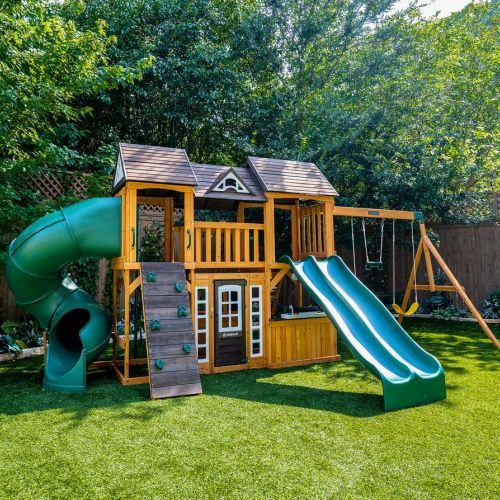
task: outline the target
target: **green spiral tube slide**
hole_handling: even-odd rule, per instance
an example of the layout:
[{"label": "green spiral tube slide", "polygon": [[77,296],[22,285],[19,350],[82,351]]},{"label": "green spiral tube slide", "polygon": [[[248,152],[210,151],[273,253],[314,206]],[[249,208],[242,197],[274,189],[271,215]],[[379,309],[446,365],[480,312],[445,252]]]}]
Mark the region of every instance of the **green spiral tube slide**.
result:
[{"label": "green spiral tube slide", "polygon": [[7,280],[18,304],[27,312],[32,314],[49,333],[49,341],[43,386],[48,389],[72,392],[82,392],[86,386],[86,366],[97,359],[109,343],[111,328],[110,320],[105,312],[88,293],[79,288],[64,272],[64,266],[85,257],[111,258],[121,255],[121,198],[93,198],[64,208],[44,216],[24,230],[10,245],[6,266]]}]

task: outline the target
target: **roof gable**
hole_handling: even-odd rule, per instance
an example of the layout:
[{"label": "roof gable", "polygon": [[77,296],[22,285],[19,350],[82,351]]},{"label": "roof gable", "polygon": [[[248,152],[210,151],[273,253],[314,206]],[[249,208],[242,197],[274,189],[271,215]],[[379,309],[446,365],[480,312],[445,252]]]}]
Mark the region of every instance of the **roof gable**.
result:
[{"label": "roof gable", "polygon": [[229,167],[226,171],[221,173],[207,190],[206,193],[207,194],[211,192],[231,192],[235,193],[244,194],[254,195],[250,187],[248,187],[244,181],[236,171],[233,167]]},{"label": "roof gable", "polygon": [[[247,167],[232,167],[217,165],[201,164],[193,163],[192,166],[199,184],[195,188],[195,194],[196,198],[201,198],[225,200],[240,201],[249,201],[260,202],[266,200],[264,196],[261,188],[253,172]],[[215,191],[212,188],[221,182],[230,171],[239,179],[240,179],[249,192],[245,193],[230,189],[223,191]]]},{"label": "roof gable", "polygon": [[275,159],[256,157],[247,157],[247,163],[255,175],[264,191],[281,192],[295,194],[306,194],[332,196],[339,195],[330,183],[314,163]]}]

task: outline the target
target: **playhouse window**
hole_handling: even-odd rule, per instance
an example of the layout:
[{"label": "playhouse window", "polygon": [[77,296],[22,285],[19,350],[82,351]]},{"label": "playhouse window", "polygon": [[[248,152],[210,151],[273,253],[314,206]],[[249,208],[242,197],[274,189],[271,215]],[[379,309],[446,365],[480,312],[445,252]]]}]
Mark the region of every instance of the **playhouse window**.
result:
[{"label": "playhouse window", "polygon": [[246,188],[234,174],[230,172],[211,190],[214,191],[223,192],[229,190],[235,191],[241,193],[249,193],[248,189]]},{"label": "playhouse window", "polygon": [[250,325],[251,333],[250,337],[251,347],[251,357],[261,356],[263,352],[262,345],[262,285],[252,285],[250,288],[250,300],[251,304],[250,311]]},{"label": "playhouse window", "polygon": [[219,287],[219,301],[221,314],[219,315],[218,332],[228,332],[241,330],[242,320],[241,314],[242,310],[241,295],[241,286],[237,285],[226,285]]},{"label": "playhouse window", "polygon": [[195,300],[196,301],[195,308],[195,337],[199,362],[204,362],[208,361],[209,354],[208,315],[208,287],[204,286],[196,287]]}]

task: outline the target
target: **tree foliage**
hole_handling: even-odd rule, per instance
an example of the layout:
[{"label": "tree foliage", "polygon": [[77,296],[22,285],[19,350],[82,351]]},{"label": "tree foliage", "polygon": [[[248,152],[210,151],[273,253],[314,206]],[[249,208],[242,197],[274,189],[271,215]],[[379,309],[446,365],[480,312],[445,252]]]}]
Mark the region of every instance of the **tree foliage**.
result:
[{"label": "tree foliage", "polygon": [[105,21],[97,19],[92,29],[80,30],[73,20],[65,19],[65,15],[79,13],[85,6],[80,2],[67,2],[60,5],[38,0],[1,2],[0,17],[0,188],[2,233],[15,230],[49,208],[51,204],[32,191],[26,182],[30,174],[41,169],[52,169],[101,171],[109,164],[110,147],[103,143],[90,154],[74,146],[89,132],[78,127],[82,119],[91,115],[94,108],[82,102],[90,96],[97,98],[112,88],[123,88],[141,76],[149,60],[141,60],[128,67],[109,63],[107,52],[110,46],[116,42],[116,38],[107,35]]},{"label": "tree foliage", "polygon": [[[479,220],[488,216],[486,193],[499,189],[498,148],[498,13],[493,2],[477,2],[446,18],[422,19],[416,6],[394,13],[392,0],[124,0],[49,1],[22,0],[4,3],[0,16],[0,190],[3,202],[0,213],[7,230],[26,223],[52,205],[18,184],[26,172],[47,168],[110,173],[118,140],[186,148],[193,160],[238,164],[249,154],[315,161],[341,194],[339,203],[425,211],[429,218],[442,221]],[[97,182],[103,194],[108,185]]]}]

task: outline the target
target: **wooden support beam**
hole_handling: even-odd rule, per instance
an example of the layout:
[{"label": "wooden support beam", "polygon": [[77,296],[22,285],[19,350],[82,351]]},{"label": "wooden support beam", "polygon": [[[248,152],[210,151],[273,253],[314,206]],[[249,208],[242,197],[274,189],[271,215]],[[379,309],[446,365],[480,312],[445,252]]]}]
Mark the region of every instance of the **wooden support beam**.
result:
[{"label": "wooden support beam", "polygon": [[194,194],[186,192],[184,195],[184,261],[188,263],[194,262],[194,247],[195,243],[194,238],[195,237],[194,232]]},{"label": "wooden support beam", "polygon": [[333,213],[334,216],[344,216],[355,217],[374,218],[395,219],[408,220],[415,220],[414,212],[392,210],[365,208],[335,206]]},{"label": "wooden support beam", "polygon": [[278,283],[280,283],[284,276],[287,274],[288,270],[289,269],[282,269],[278,271],[272,279],[270,285],[270,287],[271,289],[277,286]]},{"label": "wooden support beam", "polygon": [[241,202],[239,203],[238,204],[236,216],[237,218],[237,223],[244,223],[245,221],[245,206],[243,202]]},{"label": "wooden support beam", "polygon": [[[458,293],[455,287],[454,286],[442,285],[435,285],[434,290],[435,291],[452,292],[456,292]],[[421,284],[417,284],[416,288],[420,291],[431,291],[431,289],[430,285]],[[463,285],[461,289],[464,289]]]},{"label": "wooden support beam", "polygon": [[129,291],[131,295],[142,283],[142,276],[140,275],[137,277],[136,277],[130,285],[129,290]]},{"label": "wooden support beam", "polygon": [[483,330],[490,339],[495,347],[499,348],[500,344],[491,330],[470,299],[463,288],[455,277],[438,251],[428,237],[426,235],[425,244],[428,248],[462,299]]},{"label": "wooden support beam", "polygon": [[330,256],[335,253],[334,244],[334,234],[333,219],[334,205],[333,200],[324,203],[324,247],[326,256]]},{"label": "wooden support beam", "polygon": [[333,202],[334,196],[321,195],[305,194],[295,193],[273,192],[265,192],[267,199],[286,199],[313,200],[327,202]]},{"label": "wooden support beam", "polygon": [[[424,255],[430,288],[433,293],[436,289],[434,277],[434,272],[428,246],[425,243],[423,247]],[[419,224],[421,239],[425,241],[427,237],[425,228],[425,224],[421,223]]]},{"label": "wooden support beam", "polygon": [[164,198],[164,257],[166,262],[172,262],[174,257],[174,202],[173,198]]},{"label": "wooden support beam", "polygon": [[[415,274],[417,273],[423,251],[424,240],[421,238],[415,255],[415,259],[413,263],[412,268],[408,282],[403,299],[401,307],[402,311],[406,311],[408,306],[410,295],[415,283]],[[401,314],[398,317],[398,322],[401,324],[405,316]]]},{"label": "wooden support beam", "polygon": [[299,240],[300,236],[299,231],[299,203],[298,201],[292,206],[291,217],[291,236],[292,254],[292,258],[294,261],[298,260],[299,254]]},{"label": "wooden support beam", "polygon": [[190,186],[170,184],[158,183],[147,182],[131,181],[127,181],[126,187],[137,189],[153,189],[158,190],[173,191],[187,193],[194,193],[194,187]]}]

